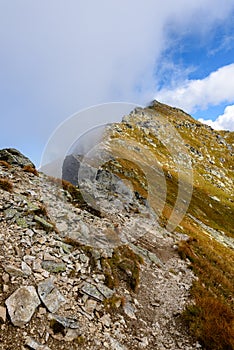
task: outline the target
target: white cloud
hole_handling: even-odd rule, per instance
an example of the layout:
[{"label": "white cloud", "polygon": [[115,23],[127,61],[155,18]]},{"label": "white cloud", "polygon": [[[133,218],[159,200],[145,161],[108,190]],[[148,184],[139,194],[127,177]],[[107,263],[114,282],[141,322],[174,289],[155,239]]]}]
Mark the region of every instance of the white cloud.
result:
[{"label": "white cloud", "polygon": [[0,63],[5,70],[9,66],[9,73],[6,80],[11,83],[11,90],[18,89],[18,93],[25,99],[29,92],[33,94],[32,98],[41,98],[41,103],[62,105],[67,110],[70,105],[71,111],[75,112],[74,108],[80,108],[105,101],[120,100],[139,103],[148,102],[147,99],[152,97],[153,88],[156,83],[154,73],[155,65],[160,65],[160,55],[168,42],[165,29],[172,23],[178,32],[188,30],[193,31],[202,35],[208,34],[213,24],[226,18],[234,6],[233,0],[225,0],[220,8],[220,0],[198,0],[194,1],[180,0],[169,0],[161,1],[149,0],[143,2],[132,0],[125,1],[121,0],[82,1],[72,0],[65,4],[63,0],[37,1],[26,0],[14,4],[13,12],[11,2],[5,2],[1,5],[0,18],[0,38],[1,52]]},{"label": "white cloud", "polygon": [[205,78],[200,80],[188,80],[184,82],[179,86],[174,89],[163,89],[157,93],[155,97],[159,100],[166,103],[179,107],[191,113],[198,109],[204,109],[211,105],[217,105],[223,102],[230,102],[234,101],[234,64],[231,64],[220,68]]},{"label": "white cloud", "polygon": [[[177,36],[187,31],[209,38],[209,33],[217,23],[225,23],[234,7],[234,0],[224,0],[220,7],[220,0],[198,0],[194,1],[182,0],[150,0],[142,1],[106,0],[94,1],[70,0],[66,2],[62,0],[39,1],[24,0],[20,1],[0,1],[0,45],[1,49],[0,62],[0,115],[5,117],[1,124],[1,147],[14,142],[15,147],[25,143],[25,134],[30,145],[35,139],[44,144],[54,128],[68,116],[82,108],[98,103],[114,101],[123,101],[143,104],[152,100],[158,78],[154,76],[155,70],[160,64],[161,54],[170,42],[167,37],[168,29],[172,24]],[[9,125],[15,125],[9,136]]]},{"label": "white cloud", "polygon": [[214,121],[210,120],[206,120],[202,118],[198,119],[199,121],[208,125],[212,127],[213,129],[218,130],[227,130],[234,131],[234,105],[229,105],[231,106],[227,106],[224,111],[224,114],[217,117]]}]

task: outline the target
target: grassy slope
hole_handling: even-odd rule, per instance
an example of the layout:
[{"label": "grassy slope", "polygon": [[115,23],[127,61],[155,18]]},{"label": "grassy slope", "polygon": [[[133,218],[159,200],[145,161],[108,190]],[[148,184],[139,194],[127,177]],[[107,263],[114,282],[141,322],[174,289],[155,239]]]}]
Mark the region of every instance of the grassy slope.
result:
[{"label": "grassy slope", "polygon": [[[191,291],[191,302],[184,314],[184,318],[193,335],[197,337],[205,348],[209,350],[234,349],[234,324],[233,301],[234,289],[233,285],[234,277],[234,251],[222,243],[222,236],[234,237],[234,224],[233,169],[233,164],[230,146],[234,143],[234,133],[224,132],[217,132],[199,123],[182,111],[162,104],[157,103],[147,110],[154,114],[156,118],[163,118],[171,123],[181,135],[193,161],[193,167],[194,177],[192,198],[186,215],[177,230],[189,235],[190,239],[179,244],[179,252],[182,257],[190,260],[191,266],[198,278]],[[131,127],[126,123],[121,123],[109,132],[110,139],[124,138],[129,143],[136,141],[140,146],[150,150],[159,162],[165,175],[170,171],[171,177],[165,176],[167,187],[167,194],[165,206],[161,214],[161,223],[165,225],[175,204],[178,188],[178,175],[175,165],[166,148],[152,133],[146,134],[132,117],[129,121]],[[114,172],[132,183],[134,187],[143,197],[147,197],[147,181],[146,177],[137,164],[126,160],[129,159],[128,150],[122,150],[115,161],[106,165]],[[220,239],[216,240],[205,227],[216,229]],[[207,226],[203,226],[191,217],[199,220]],[[199,153],[191,152],[191,147]],[[218,198],[218,201],[212,198]]]}]

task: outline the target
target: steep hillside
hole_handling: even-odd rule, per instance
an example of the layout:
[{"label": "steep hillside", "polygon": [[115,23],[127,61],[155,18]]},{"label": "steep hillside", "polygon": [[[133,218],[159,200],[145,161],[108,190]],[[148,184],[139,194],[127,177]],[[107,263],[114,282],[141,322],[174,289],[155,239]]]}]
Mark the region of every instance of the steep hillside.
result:
[{"label": "steep hillside", "polygon": [[[199,278],[194,284],[191,292],[192,304],[188,306],[184,316],[187,321],[191,331],[207,349],[232,349],[234,342],[233,304],[234,256],[233,252],[234,244],[234,211],[233,172],[234,164],[233,159],[234,133],[225,131],[215,131],[208,126],[202,124],[192,118],[181,110],[154,101],[148,108],[136,110],[124,118],[122,123],[111,126],[106,135],[108,142],[112,144],[111,148],[117,153],[116,159],[108,164],[112,172],[131,182],[143,197],[150,199],[151,206],[157,210],[160,206],[159,223],[164,227],[170,228],[170,222],[176,218],[183,203],[188,204],[187,213],[182,207],[183,219],[174,232],[186,233],[191,238],[179,244],[179,252],[182,257],[189,260],[194,271]],[[163,176],[166,182],[166,196],[162,207],[160,200],[164,195],[158,188],[154,194],[147,180],[155,185],[154,178],[141,173],[139,169],[139,164],[149,163],[149,153],[151,153],[151,160],[153,165],[163,170]],[[183,199],[179,202],[178,211],[173,211],[178,202],[178,197]],[[191,201],[184,193],[191,191],[192,184]],[[120,149],[118,139],[125,145]],[[159,177],[160,189],[162,184]],[[136,140],[138,145],[133,145]],[[126,161],[130,158],[132,162]]]},{"label": "steep hillside", "polygon": [[[178,179],[185,186],[189,181],[193,189],[193,192],[188,212],[200,218],[204,223],[208,223],[214,228],[224,231],[225,235],[233,237],[234,233],[233,222],[234,197],[233,186],[233,171],[234,167],[233,158],[234,133],[223,131],[217,132],[195,120],[181,110],[167,106],[155,101],[149,108],[135,110],[130,115],[125,117],[122,123],[111,126],[107,137],[111,143],[111,150],[120,155],[120,161],[116,167],[116,159],[111,166],[111,170],[117,174],[130,180],[145,198],[150,195],[146,192],[147,183],[146,174],[138,176],[139,170],[138,161],[142,168],[146,157],[149,164],[149,153],[153,159],[152,164],[156,167],[161,167],[167,186],[167,198],[164,210],[165,218],[175,203],[178,187]],[[123,144],[121,150],[119,139]],[[128,162],[130,157],[133,162]],[[138,148],[132,148],[138,144]],[[115,140],[117,145],[115,149]]]},{"label": "steep hillside", "polygon": [[[69,156],[64,163],[64,173],[73,181],[78,181],[79,186],[38,173],[31,162],[17,151],[10,149],[0,151],[0,318],[1,324],[0,349],[39,349],[43,350],[68,349],[105,349],[122,350],[143,349],[204,349],[211,350],[234,349],[234,318],[233,307],[234,253],[233,220],[234,204],[233,181],[233,152],[234,134],[229,132],[217,132],[195,120],[182,111],[154,101],[150,107],[135,110],[120,123],[108,126],[102,140],[93,151],[81,156]],[[77,168],[81,172],[77,178]]]}]

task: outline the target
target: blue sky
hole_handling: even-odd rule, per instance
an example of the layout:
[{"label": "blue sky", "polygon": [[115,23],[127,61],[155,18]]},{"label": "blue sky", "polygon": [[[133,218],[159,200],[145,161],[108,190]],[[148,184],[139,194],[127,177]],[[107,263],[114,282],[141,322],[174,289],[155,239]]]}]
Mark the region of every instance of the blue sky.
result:
[{"label": "blue sky", "polygon": [[45,145],[56,127],[71,115],[80,110],[96,104],[119,101],[145,105],[153,99],[182,108],[197,118],[209,119],[208,123],[215,128],[224,128],[234,130],[234,0],[186,0],[144,1],[102,0],[98,1],[64,0],[0,0],[0,109],[1,127],[0,148],[16,147],[28,156],[38,165]]}]

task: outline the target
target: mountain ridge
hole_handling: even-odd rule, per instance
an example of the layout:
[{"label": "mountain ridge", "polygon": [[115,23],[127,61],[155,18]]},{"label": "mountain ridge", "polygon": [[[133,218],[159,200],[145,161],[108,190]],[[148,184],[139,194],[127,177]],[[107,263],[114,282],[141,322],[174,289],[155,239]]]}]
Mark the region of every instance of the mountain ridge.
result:
[{"label": "mountain ridge", "polygon": [[[209,350],[233,349],[233,319],[234,236],[233,227],[233,155],[234,133],[223,131],[217,132],[195,120],[183,111],[154,101],[149,107],[136,109],[120,123],[109,125],[103,136],[101,147],[81,160],[84,174],[77,187],[66,181],[53,178],[36,171],[33,164],[25,164],[23,155],[18,154],[18,161],[2,158],[6,151],[0,151],[0,212],[1,228],[0,267],[1,271],[0,288],[0,318],[2,322],[0,338],[2,349],[13,349],[17,345],[19,349],[99,349],[108,348],[116,350],[137,349],[191,349],[200,348]],[[27,294],[33,305],[33,312],[28,309],[28,303],[23,303],[22,293]],[[170,231],[169,225],[176,203],[179,210],[174,210],[175,229]],[[26,318],[19,311],[21,303],[29,313]],[[51,305],[51,292],[54,300]]]}]

